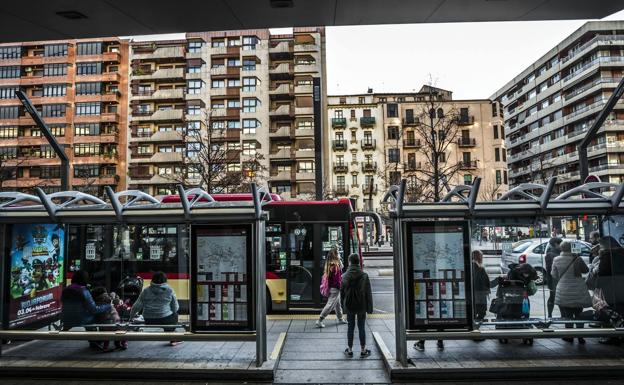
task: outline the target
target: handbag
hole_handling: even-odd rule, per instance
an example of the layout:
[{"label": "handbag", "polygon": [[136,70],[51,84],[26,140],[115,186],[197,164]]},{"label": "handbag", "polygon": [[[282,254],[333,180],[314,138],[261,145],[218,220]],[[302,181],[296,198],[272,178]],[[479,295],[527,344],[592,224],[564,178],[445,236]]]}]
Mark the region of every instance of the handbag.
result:
[{"label": "handbag", "polygon": [[489,310],[490,313],[497,314],[498,312],[500,307],[499,302],[497,299],[498,298],[493,298],[490,305]]},{"label": "handbag", "polygon": [[592,308],[598,312],[607,307],[608,307],[608,303],[606,301],[604,297],[604,294],[601,288],[597,288],[593,291],[592,298]]},{"label": "handbag", "polygon": [[323,274],[322,279],[321,277],[320,292],[323,297],[329,297],[330,288],[329,287],[329,282],[327,274]]}]

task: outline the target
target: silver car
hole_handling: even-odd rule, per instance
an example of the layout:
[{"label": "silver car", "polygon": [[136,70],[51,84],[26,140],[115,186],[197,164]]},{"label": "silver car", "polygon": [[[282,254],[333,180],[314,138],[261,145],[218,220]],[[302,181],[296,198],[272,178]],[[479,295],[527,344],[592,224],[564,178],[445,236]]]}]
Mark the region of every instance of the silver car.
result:
[{"label": "silver car", "polygon": [[[509,273],[509,264],[520,263],[528,263],[536,269],[538,277],[535,283],[542,286],[545,282],[546,271],[544,258],[549,246],[549,238],[535,238],[522,240],[510,245],[512,246],[503,250],[501,260],[501,269],[504,274]],[[572,243],[572,247],[573,253],[580,255],[587,265],[589,261],[591,248],[591,244],[580,240],[563,239]]]}]

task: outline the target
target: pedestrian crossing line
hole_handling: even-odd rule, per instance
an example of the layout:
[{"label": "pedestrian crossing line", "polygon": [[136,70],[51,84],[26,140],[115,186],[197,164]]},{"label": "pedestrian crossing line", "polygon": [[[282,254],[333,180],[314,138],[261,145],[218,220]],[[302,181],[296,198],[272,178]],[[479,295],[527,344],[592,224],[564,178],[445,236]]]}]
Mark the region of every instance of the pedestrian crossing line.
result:
[{"label": "pedestrian crossing line", "polygon": [[[267,315],[267,320],[317,320],[319,315],[313,314],[273,314],[271,315]],[[394,319],[394,314],[388,313],[384,314],[380,314],[374,313],[376,314],[367,314],[367,318],[372,319]],[[326,319],[336,319],[336,317],[332,315],[327,317]]]}]

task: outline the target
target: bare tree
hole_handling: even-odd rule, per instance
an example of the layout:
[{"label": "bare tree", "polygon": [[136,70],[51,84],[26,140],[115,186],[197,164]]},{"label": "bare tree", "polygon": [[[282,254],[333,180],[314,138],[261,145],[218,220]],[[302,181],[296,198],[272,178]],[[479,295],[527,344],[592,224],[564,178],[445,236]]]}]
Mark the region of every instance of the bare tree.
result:
[{"label": "bare tree", "polygon": [[482,201],[493,201],[498,199],[499,194],[502,194],[503,190],[503,184],[497,184],[494,180],[490,183],[484,184],[485,183],[480,184],[479,193],[478,199]]},{"label": "bare tree", "polygon": [[[171,175],[160,175],[176,183],[179,183],[186,187],[199,187],[210,193],[224,193],[249,192],[248,183],[266,180],[267,167],[263,164],[264,156],[254,148],[240,150],[240,129],[230,129],[214,125],[209,112],[198,127],[187,126],[180,134],[187,150],[182,153],[182,165],[174,169]],[[227,142],[238,143],[237,147],[228,148]]]}]

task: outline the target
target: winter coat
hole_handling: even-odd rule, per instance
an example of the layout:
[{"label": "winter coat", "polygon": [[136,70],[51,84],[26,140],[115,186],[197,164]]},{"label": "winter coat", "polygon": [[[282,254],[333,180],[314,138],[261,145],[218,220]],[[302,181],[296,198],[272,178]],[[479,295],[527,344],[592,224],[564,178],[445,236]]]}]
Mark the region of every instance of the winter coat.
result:
[{"label": "winter coat", "polygon": [[556,285],[555,300],[553,302],[559,306],[567,307],[580,308],[590,307],[592,305],[591,298],[582,274],[589,272],[589,270],[583,259],[568,252],[563,252],[554,259],[551,275]]},{"label": "winter coat", "polygon": [[359,265],[350,265],[342,278],[341,298],[343,303],[343,308],[346,314],[354,314],[373,313],[373,303],[371,286],[368,274],[362,271]]},{"label": "winter coat", "polygon": [[614,307],[617,312],[624,312],[624,248],[614,248],[610,250],[601,250],[598,257],[595,258],[593,262],[596,268],[598,274],[597,287],[602,289],[605,300],[610,306]]},{"label": "winter coat", "polygon": [[340,289],[342,284],[342,272],[341,270],[338,266],[334,265],[330,267],[329,277],[328,278],[329,288],[333,288]]},{"label": "winter coat", "polygon": [[551,290],[555,290],[555,286],[554,281],[551,276],[551,273],[554,260],[560,253],[560,249],[553,244],[552,239],[549,243],[547,251],[544,257],[544,261],[546,270],[546,275],[548,287]]},{"label": "winter coat", "polygon": [[472,262],[473,283],[474,297],[475,304],[487,304],[491,286],[489,277],[484,267],[477,264],[478,263]]},{"label": "winter coat", "polygon": [[112,309],[111,303],[105,304],[97,305],[88,289],[84,286],[75,284],[71,284],[64,289],[61,296],[62,307],[61,316],[61,321],[64,329],[68,329],[75,327],[95,323],[96,315],[108,312]]},{"label": "winter coat", "polygon": [[[98,314],[96,318],[97,323],[107,324],[119,323],[121,319],[118,312],[113,305],[109,311]],[[93,299],[97,305],[110,304],[112,303],[112,297],[107,293],[103,293],[100,295]]]},{"label": "winter coat", "polygon": [[131,310],[131,319],[135,317],[139,312],[142,312],[144,319],[157,319],[167,317],[173,314],[176,314],[179,309],[179,304],[174,291],[165,283],[159,284],[151,283],[149,287],[143,290],[136,301]]}]

